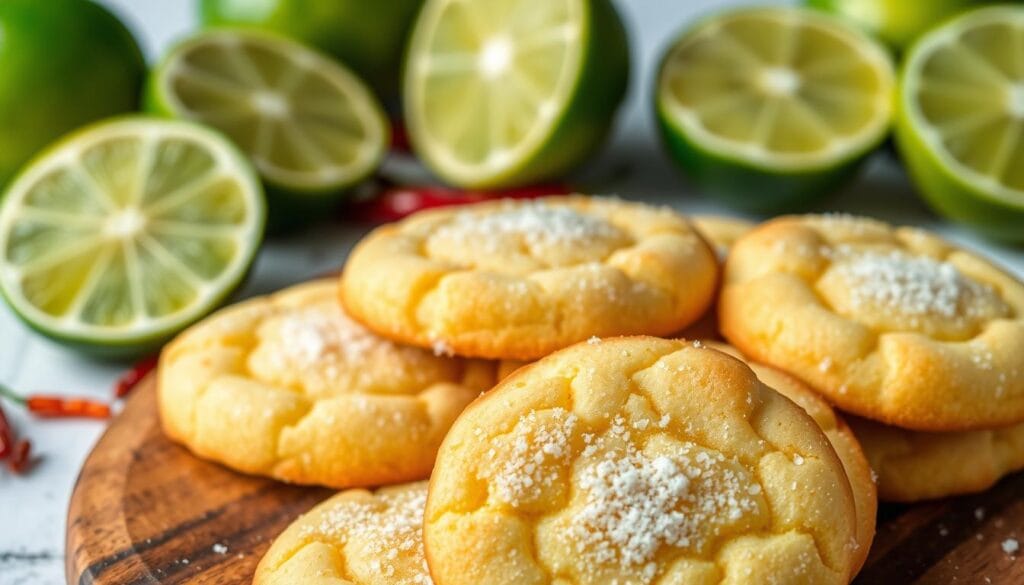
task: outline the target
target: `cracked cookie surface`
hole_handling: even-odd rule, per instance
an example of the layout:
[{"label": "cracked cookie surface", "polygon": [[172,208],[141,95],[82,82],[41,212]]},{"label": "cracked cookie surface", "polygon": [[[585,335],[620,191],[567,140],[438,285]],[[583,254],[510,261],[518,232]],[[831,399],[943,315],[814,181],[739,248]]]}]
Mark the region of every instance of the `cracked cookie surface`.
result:
[{"label": "cracked cookie surface", "polygon": [[343,491],[318,505],[295,521],[276,539],[259,564],[253,581],[254,585],[288,585],[320,583],[338,585],[431,585],[423,549],[422,532],[424,506],[427,495],[427,481],[382,488],[373,492],[357,489]]},{"label": "cracked cookie surface", "polygon": [[464,406],[495,383],[495,363],[438,356],[422,349],[398,345],[375,335],[345,315],[337,300],[337,280],[331,279],[296,286],[270,296],[249,300],[222,310],[184,332],[162,352],[159,369],[159,405],[165,433],[200,456],[241,471],[295,483],[340,487],[367,486],[428,478],[439,443]]},{"label": "cracked cookie surface", "polygon": [[713,251],[682,216],[668,209],[610,199],[574,196],[545,198],[539,201],[499,201],[418,213],[398,223],[382,226],[359,243],[349,258],[342,275],[341,298],[349,313],[368,327],[388,337],[414,345],[468,356],[498,359],[535,359],[589,337],[641,333],[659,335],[674,333],[697,319],[712,302],[719,272]]},{"label": "cracked cookie surface", "polygon": [[971,430],[1018,423],[1024,418],[1024,284],[981,257],[958,248],[920,229],[894,227],[864,217],[811,215],[780,218],[760,226],[737,242],[727,262],[718,315],[724,336],[748,356],[791,373],[806,382],[843,410],[901,427],[929,431]]},{"label": "cracked cookie surface", "polygon": [[857,558],[855,566],[858,571],[866,560],[874,537],[878,502],[878,493],[871,467],[865,454],[853,431],[828,403],[809,387],[795,378],[775,368],[750,361],[732,346],[711,341],[703,344],[742,360],[752,369],[760,381],[800,406],[815,421],[825,434],[841,462],[848,478],[853,492],[857,521]]},{"label": "cracked cookie surface", "polygon": [[430,487],[424,529],[426,552],[434,581],[442,585],[514,583],[731,583],[847,583],[857,561],[855,508],[851,489],[840,462],[821,430],[804,411],[761,383],[745,364],[720,352],[680,341],[634,337],[580,343],[520,369],[467,409],[452,428],[441,449]]}]

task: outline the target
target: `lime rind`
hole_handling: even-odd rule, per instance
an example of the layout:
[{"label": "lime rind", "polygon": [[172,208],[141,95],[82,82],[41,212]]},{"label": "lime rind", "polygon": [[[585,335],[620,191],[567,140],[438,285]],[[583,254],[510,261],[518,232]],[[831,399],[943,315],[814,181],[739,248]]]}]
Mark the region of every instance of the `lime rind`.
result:
[{"label": "lime rind", "polygon": [[[158,113],[205,123],[223,130],[239,144],[244,132],[258,132],[256,145],[243,145],[270,190],[296,198],[341,194],[367,178],[378,168],[386,153],[390,135],[387,117],[372,91],[356,76],[339,63],[315,50],[276,34],[239,27],[212,28],[180,42],[158,64],[148,82],[146,100],[148,109]],[[212,107],[205,115],[186,104],[171,86],[175,81],[188,80],[190,73],[199,84],[223,84],[224,104],[238,101],[223,117]],[[238,72],[239,79],[226,81],[185,62],[189,56],[209,48],[220,48],[223,58],[234,60],[229,71]],[[269,142],[289,146],[297,169],[273,160],[267,153],[254,151]],[[338,151],[342,140],[352,141],[357,157],[342,161]],[[311,134],[330,131],[335,133],[333,144]],[[305,101],[309,95],[320,96],[322,103],[316,105]],[[272,65],[258,63],[258,59],[279,60]],[[282,104],[273,100],[284,100],[284,111],[274,112]]]},{"label": "lime rind", "polygon": [[[244,281],[259,248],[266,220],[266,211],[261,187],[255,172],[240,151],[225,138],[210,129],[189,122],[160,120],[139,116],[127,116],[99,122],[72,133],[46,149],[29,163],[9,186],[0,213],[0,292],[18,317],[33,329],[55,340],[101,357],[126,357],[151,351],[180,330],[218,307]],[[74,300],[64,303],[68,308],[59,315],[48,313],[26,297],[22,279],[24,266],[14,266],[9,256],[13,234],[24,226],[23,212],[36,213],[37,207],[26,207],[26,199],[44,176],[81,165],[82,155],[101,142],[128,138],[154,141],[173,140],[193,143],[214,157],[217,171],[236,186],[244,202],[245,216],[231,237],[237,247],[233,256],[215,277],[201,280],[197,296],[186,308],[156,317],[134,315],[113,325],[83,322],[86,302],[107,303],[107,310],[118,310],[116,299],[126,300],[125,291],[112,289],[99,294],[94,290],[77,291]],[[104,278],[119,278],[105,273],[114,254],[130,255],[139,253],[134,243],[130,245],[108,244],[85,270],[90,273],[82,281],[85,287],[101,284]],[[97,229],[93,221],[109,223],[110,216],[58,212],[50,219],[58,224],[69,221],[87,231]],[[134,298],[134,309],[138,311],[139,285],[164,286],[136,273],[119,277],[134,280],[128,295]],[[71,253],[89,254],[101,247],[84,240]],[[125,261],[122,265],[132,272],[139,269],[139,262]],[[97,232],[93,238],[103,238]]]},{"label": "lime rind", "polygon": [[517,141],[511,148],[487,149],[488,158],[482,163],[470,164],[451,153],[452,146],[432,134],[424,114],[424,103],[430,98],[424,89],[422,69],[430,58],[427,46],[445,2],[433,1],[426,4],[414,28],[404,66],[405,89],[403,98],[411,142],[425,163],[446,181],[465,187],[489,189],[531,184],[563,174],[579,164],[603,144],[615,113],[625,95],[629,76],[629,54],[625,29],[615,8],[606,0],[559,0],[558,5],[566,8],[575,20],[562,23],[563,30],[572,31],[566,42],[566,56],[562,63],[562,72],[555,89],[540,88],[536,115],[527,137]]}]

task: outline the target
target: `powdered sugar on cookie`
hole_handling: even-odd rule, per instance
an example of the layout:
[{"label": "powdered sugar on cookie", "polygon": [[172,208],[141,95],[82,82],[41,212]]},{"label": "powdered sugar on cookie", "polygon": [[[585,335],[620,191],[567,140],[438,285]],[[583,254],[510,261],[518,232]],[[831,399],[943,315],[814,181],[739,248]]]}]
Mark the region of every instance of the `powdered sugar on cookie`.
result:
[{"label": "powdered sugar on cookie", "polygon": [[741,520],[748,514],[757,510],[761,486],[746,473],[731,465],[732,461],[718,453],[711,453],[689,443],[669,454],[652,455],[635,447],[623,418],[615,419],[607,432],[593,441],[591,453],[599,453],[596,461],[588,463],[580,475],[579,484],[581,502],[574,507],[568,529],[562,537],[571,548],[594,566],[615,566],[640,573],[647,583],[657,575],[656,555],[663,546],[700,548],[707,536]]},{"label": "powdered sugar on cookie", "polygon": [[564,206],[549,205],[541,201],[531,202],[506,203],[499,212],[482,215],[468,211],[457,214],[450,223],[438,229],[435,237],[465,246],[495,248],[487,251],[503,252],[509,238],[518,239],[528,248],[559,246],[570,246],[595,240],[614,239],[623,237],[619,230],[601,218],[581,213]]},{"label": "powdered sugar on cookie", "polygon": [[[428,585],[432,583],[424,554],[422,535],[424,508],[427,496],[427,487],[425,483],[410,489],[376,495],[372,501],[343,500],[324,514],[318,524],[307,526],[303,529],[304,536],[326,538],[337,543],[358,542],[373,558],[360,561],[369,561],[378,574],[388,578],[388,582],[398,585]],[[408,562],[398,563],[400,557],[416,560],[412,564],[415,570],[410,572]]]},{"label": "powdered sugar on cookie", "polygon": [[532,411],[517,425],[508,439],[511,449],[503,442],[493,441],[489,456],[490,460],[498,462],[496,466],[484,466],[478,474],[479,478],[489,480],[492,487],[492,494],[497,500],[516,507],[527,501],[534,499],[542,488],[550,486],[554,480],[548,469],[552,464],[564,464],[572,456],[571,441],[578,422],[576,415],[560,407],[547,412],[543,421],[538,413]]},{"label": "powdered sugar on cookie", "polygon": [[280,319],[276,337],[281,355],[294,365],[307,366],[315,364],[330,355],[340,357],[350,363],[357,362],[368,353],[379,349],[393,347],[392,343],[374,334],[343,313],[338,307],[326,305],[299,310],[285,314]]}]

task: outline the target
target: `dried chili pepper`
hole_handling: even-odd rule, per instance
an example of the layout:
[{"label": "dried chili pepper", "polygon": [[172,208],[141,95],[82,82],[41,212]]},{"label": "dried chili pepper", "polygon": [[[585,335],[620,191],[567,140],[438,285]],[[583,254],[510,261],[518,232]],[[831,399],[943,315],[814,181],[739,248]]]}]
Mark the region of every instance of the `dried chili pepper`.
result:
[{"label": "dried chili pepper", "polygon": [[551,195],[568,194],[571,190],[560,184],[532,186],[492,192],[482,191],[467,191],[435,187],[397,186],[385,189],[381,195],[371,200],[355,204],[356,217],[373,222],[385,222],[398,220],[418,211],[433,208],[474,203],[492,199],[533,199]]},{"label": "dried chili pepper", "polygon": [[111,411],[108,404],[84,398],[43,395],[31,395],[24,397],[20,396],[4,386],[0,386],[0,395],[24,406],[29,412],[38,417],[47,418],[87,418],[104,419],[110,417]]},{"label": "dried chili pepper", "polygon": [[26,438],[17,443],[12,450],[11,454],[7,462],[8,467],[12,472],[20,474],[28,470],[31,464],[31,443]]},{"label": "dried chili pepper", "polygon": [[0,459],[4,459],[12,453],[14,446],[14,435],[13,430],[3,410],[2,406],[0,406]]},{"label": "dried chili pepper", "polygon": [[155,368],[158,362],[159,355],[155,355],[139,361],[117,379],[114,386],[114,393],[116,398],[123,398],[129,394],[139,382]]}]

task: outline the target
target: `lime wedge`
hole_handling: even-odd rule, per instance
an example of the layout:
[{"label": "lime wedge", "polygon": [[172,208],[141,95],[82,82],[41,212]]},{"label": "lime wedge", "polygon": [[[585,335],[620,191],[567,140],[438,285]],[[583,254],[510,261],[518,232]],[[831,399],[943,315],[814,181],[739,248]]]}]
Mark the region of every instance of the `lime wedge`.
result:
[{"label": "lime wedge", "polygon": [[1024,243],[1024,8],[1003,6],[980,9],[966,14],[925,35],[909,51],[902,70],[896,131],[897,144],[914,182],[927,202],[938,212],[998,238]]},{"label": "lime wedge", "polygon": [[224,132],[249,155],[267,186],[272,228],[316,217],[322,209],[371,174],[379,165],[385,153],[389,135],[387,120],[375,97],[359,79],[335,61],[292,40],[253,31],[212,30],[190,38],[172,49],[155,69],[149,83],[147,101],[149,108],[158,113],[201,122]]},{"label": "lime wedge", "polygon": [[884,139],[891,121],[894,72],[885,50],[866,35],[829,16],[811,10],[791,8],[750,8],[733,11],[705,20],[679,38],[665,56],[657,80],[655,109],[668,148],[684,170],[703,188],[738,207],[757,212],[775,211],[805,203],[830,191],[849,177],[864,157]]},{"label": "lime wedge", "polygon": [[259,181],[248,162],[227,139],[212,131],[190,123],[136,117],[99,123],[64,138],[24,169],[8,189],[0,209],[0,289],[13,310],[30,326],[53,338],[102,355],[128,355],[144,353],[218,306],[242,281],[258,250],[265,222],[265,204]]},{"label": "lime wedge", "polygon": [[405,68],[403,96],[409,134],[417,154],[443,179],[459,186],[475,188],[511,187],[549,179],[579,164],[603,142],[628,82],[628,51],[624,27],[609,0],[427,0],[414,27]]}]

